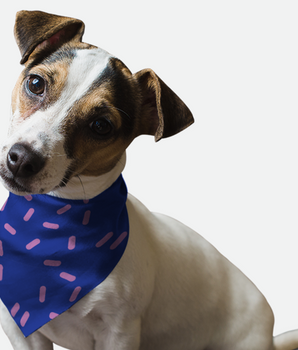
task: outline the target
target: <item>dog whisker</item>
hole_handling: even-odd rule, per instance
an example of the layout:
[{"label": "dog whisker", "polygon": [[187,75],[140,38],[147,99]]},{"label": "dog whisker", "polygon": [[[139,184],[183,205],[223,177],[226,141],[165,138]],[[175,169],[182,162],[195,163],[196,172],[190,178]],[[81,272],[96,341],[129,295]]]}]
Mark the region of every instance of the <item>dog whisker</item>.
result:
[{"label": "dog whisker", "polygon": [[83,190],[84,195],[84,199],[88,199],[86,195],[86,191],[85,190],[84,185],[81,178],[80,177],[79,173],[78,175],[75,176],[79,179],[79,180]]},{"label": "dog whisker", "polygon": [[117,159],[117,163],[119,163],[123,166],[125,166],[125,159],[124,161],[122,156],[119,156],[119,159]]},{"label": "dog whisker", "polygon": [[128,119],[132,119],[131,118],[128,113],[127,113],[123,110],[119,108],[112,106],[104,106],[107,108],[111,109],[115,109],[125,114],[128,118]]},{"label": "dog whisker", "polygon": [[62,154],[58,152],[53,152],[52,155],[58,157],[67,157],[67,155],[66,154]]}]

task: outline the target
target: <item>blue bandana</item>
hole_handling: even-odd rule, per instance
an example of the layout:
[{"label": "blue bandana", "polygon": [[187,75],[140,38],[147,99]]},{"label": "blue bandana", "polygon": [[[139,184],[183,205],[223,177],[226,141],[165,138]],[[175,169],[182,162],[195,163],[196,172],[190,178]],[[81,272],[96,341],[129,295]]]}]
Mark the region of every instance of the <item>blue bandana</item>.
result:
[{"label": "blue bandana", "polygon": [[0,212],[0,297],[23,333],[26,337],[57,316],[65,311],[107,278],[122,257],[127,245],[129,228],[128,216],[126,206],[127,188],[121,175],[112,186],[96,197],[87,201],[62,199],[46,195],[33,195],[22,197],[11,194]]}]

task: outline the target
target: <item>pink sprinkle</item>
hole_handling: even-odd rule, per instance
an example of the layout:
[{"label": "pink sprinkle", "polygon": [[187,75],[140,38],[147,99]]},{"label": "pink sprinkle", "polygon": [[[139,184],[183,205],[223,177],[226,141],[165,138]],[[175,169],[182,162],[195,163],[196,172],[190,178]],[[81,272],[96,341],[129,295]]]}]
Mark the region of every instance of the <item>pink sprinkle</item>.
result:
[{"label": "pink sprinkle", "polygon": [[82,221],[83,225],[87,225],[89,222],[90,218],[90,214],[91,214],[90,210],[87,210],[84,215],[83,222]]},{"label": "pink sprinkle", "polygon": [[62,272],[61,274],[60,272],[60,277],[70,282],[74,282],[72,281],[76,280],[76,277],[68,273],[64,272]]},{"label": "pink sprinkle", "polygon": [[23,315],[20,321],[21,326],[24,327],[26,324],[30,316],[29,312],[27,310]]},{"label": "pink sprinkle", "polygon": [[30,208],[26,214],[23,219],[25,220],[23,221],[29,221],[32,216],[34,212],[34,209],[32,208]]},{"label": "pink sprinkle", "polygon": [[75,236],[71,236],[70,238],[69,236],[68,244],[68,248],[69,250],[73,250],[75,248],[76,244],[76,238]]},{"label": "pink sprinkle", "polygon": [[11,312],[12,317],[16,317],[15,316],[19,310],[20,309],[20,305],[21,304],[17,303],[12,307]]},{"label": "pink sprinkle", "polygon": [[84,205],[85,204],[88,204],[89,203],[89,199],[85,200],[83,200]]},{"label": "pink sprinkle", "polygon": [[98,248],[105,244],[113,235],[113,232],[110,232],[104,236],[98,243],[97,241],[96,247]]},{"label": "pink sprinkle", "polygon": [[41,286],[40,289],[39,298],[39,300],[42,304],[45,300],[46,294],[46,288],[45,286]]},{"label": "pink sprinkle", "polygon": [[61,265],[61,261],[57,260],[45,260],[44,263],[45,266],[48,266],[57,267]]},{"label": "pink sprinkle", "polygon": [[49,315],[50,319],[53,319],[57,317],[58,316],[60,315],[54,312],[51,312]]},{"label": "pink sprinkle", "polygon": [[3,266],[4,265],[0,264],[0,281],[4,280],[3,279]]},{"label": "pink sprinkle", "polygon": [[34,198],[30,195],[25,195],[27,196],[24,196],[27,201],[30,201]]},{"label": "pink sprinkle", "polygon": [[10,234],[15,235],[16,234],[16,230],[7,223],[4,225],[4,227]]},{"label": "pink sprinkle", "polygon": [[71,302],[75,301],[76,300],[78,295],[80,292],[82,288],[79,286],[75,288],[69,300]]},{"label": "pink sprinkle", "polygon": [[71,205],[69,204],[65,206],[58,210],[57,209],[57,214],[60,215],[66,212],[70,209],[71,209]]},{"label": "pink sprinkle", "polygon": [[121,242],[126,238],[127,234],[127,232],[123,232],[117,239],[110,247],[111,250],[113,250],[118,247]]},{"label": "pink sprinkle", "polygon": [[3,205],[1,209],[1,211],[4,211],[5,207],[7,203],[8,199],[7,199]]},{"label": "pink sprinkle", "polygon": [[59,227],[59,225],[57,224],[45,222],[44,221],[43,225],[45,228],[54,229],[58,229]]},{"label": "pink sprinkle", "polygon": [[34,240],[27,244],[26,247],[27,250],[31,250],[32,249],[39,244],[40,244],[40,240],[38,239],[34,239]]},{"label": "pink sprinkle", "polygon": [[3,256],[3,245],[1,239],[0,242],[0,256]]}]

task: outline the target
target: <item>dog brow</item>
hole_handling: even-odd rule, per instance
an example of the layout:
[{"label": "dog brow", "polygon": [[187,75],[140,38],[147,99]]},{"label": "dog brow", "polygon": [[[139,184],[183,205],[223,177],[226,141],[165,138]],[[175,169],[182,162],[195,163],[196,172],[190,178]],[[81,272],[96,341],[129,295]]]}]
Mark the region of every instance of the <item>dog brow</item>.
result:
[{"label": "dog brow", "polygon": [[52,53],[52,52],[47,55],[47,52],[43,51],[39,53],[37,53],[33,60],[28,64],[25,70],[26,71],[30,70],[35,66],[39,65],[43,63],[50,64],[54,63],[58,61],[62,61],[69,60],[69,61],[73,60],[76,55],[76,50],[74,49],[66,49],[64,46],[56,51]]},{"label": "dog brow", "polygon": [[126,116],[129,121],[135,113],[133,104],[126,102],[130,101],[131,92],[132,88],[130,83],[124,75],[121,70],[115,67],[115,64],[117,60],[116,58],[112,57],[103,71],[94,81],[86,93],[87,94],[92,92],[97,89],[101,86],[106,83],[113,97],[113,106],[105,106],[108,108],[115,109],[122,113],[122,117]]}]

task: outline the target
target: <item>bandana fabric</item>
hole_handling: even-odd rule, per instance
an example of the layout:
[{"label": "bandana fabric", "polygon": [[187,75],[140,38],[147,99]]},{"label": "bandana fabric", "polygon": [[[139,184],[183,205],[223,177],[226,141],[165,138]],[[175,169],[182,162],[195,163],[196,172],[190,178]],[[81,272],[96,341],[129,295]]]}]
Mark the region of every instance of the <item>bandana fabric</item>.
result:
[{"label": "bandana fabric", "polygon": [[0,297],[21,330],[26,337],[57,316],[65,311],[107,278],[122,257],[127,245],[129,229],[128,216],[126,206],[127,188],[121,175],[112,186],[96,197],[87,201],[62,199],[46,195],[36,195],[21,197],[10,193],[9,197],[0,212]]}]

